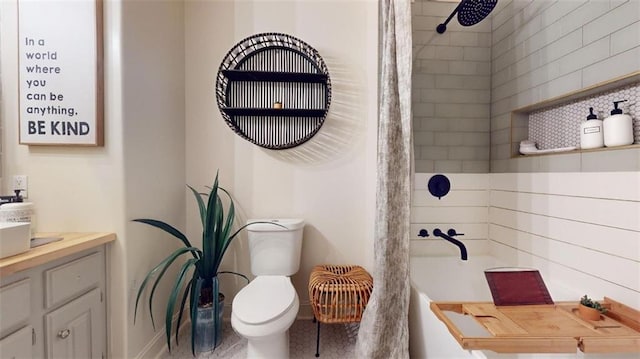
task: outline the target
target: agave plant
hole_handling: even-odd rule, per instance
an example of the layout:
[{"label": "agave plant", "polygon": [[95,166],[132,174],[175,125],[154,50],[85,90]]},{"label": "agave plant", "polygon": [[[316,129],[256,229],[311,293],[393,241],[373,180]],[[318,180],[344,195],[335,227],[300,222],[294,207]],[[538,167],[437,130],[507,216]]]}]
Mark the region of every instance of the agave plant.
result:
[{"label": "agave plant", "polygon": [[[220,295],[219,290],[218,274],[227,273],[238,275],[248,280],[246,276],[235,272],[219,271],[219,267],[228,248],[234,238],[246,227],[251,224],[246,224],[232,232],[235,214],[235,206],[229,193],[218,184],[218,173],[208,194],[199,192],[192,187],[187,185],[192,192],[198,204],[202,225],[202,248],[195,247],[182,232],[165,222],[153,219],[134,219],[133,221],[143,223],[160,229],[170,234],[180,240],[184,246],[176,250],[164,259],[149,272],[141,284],[137,294],[134,313],[134,324],[138,306],[143,291],[155,276],[155,280],[149,295],[149,308],[152,324],[155,329],[152,307],[153,298],[158,284],[172,263],[186,255],[191,257],[180,266],[169,296],[165,316],[166,338],[169,352],[171,349],[172,320],[181,290],[185,287],[179,303],[179,311],[175,334],[177,344],[178,332],[187,300],[190,306],[192,352],[195,356],[195,343],[198,306],[212,304],[214,308],[214,318],[217,326],[221,324],[217,320],[220,310],[218,300],[213,300]],[[225,219],[225,211],[219,192],[225,193],[229,201],[228,211]],[[214,346],[218,344],[217,330],[213,330],[214,336]]]}]

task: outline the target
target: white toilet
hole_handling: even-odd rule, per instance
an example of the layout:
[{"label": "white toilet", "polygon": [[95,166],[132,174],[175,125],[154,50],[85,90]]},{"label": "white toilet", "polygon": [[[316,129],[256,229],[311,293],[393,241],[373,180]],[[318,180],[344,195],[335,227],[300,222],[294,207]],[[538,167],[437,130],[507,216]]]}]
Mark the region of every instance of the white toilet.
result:
[{"label": "white toilet", "polygon": [[275,220],[251,220],[247,222],[266,221],[276,223],[282,226],[266,223],[254,224],[247,226],[251,266],[251,271],[256,277],[235,296],[232,305],[231,323],[234,330],[240,335],[248,339],[247,358],[289,358],[289,335],[288,330],[296,318],[299,308],[299,299],[289,277],[299,270],[304,219],[277,219]]}]

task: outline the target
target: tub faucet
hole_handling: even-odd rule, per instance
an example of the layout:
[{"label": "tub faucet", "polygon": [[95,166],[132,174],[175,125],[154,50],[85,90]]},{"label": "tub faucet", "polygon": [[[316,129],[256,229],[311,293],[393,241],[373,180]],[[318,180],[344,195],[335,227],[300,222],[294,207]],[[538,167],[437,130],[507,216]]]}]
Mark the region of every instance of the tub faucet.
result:
[{"label": "tub faucet", "polygon": [[452,237],[458,235],[464,235],[458,233],[453,229],[449,229],[448,234],[446,234],[438,228],[435,228],[432,235],[440,237],[454,244],[459,247],[461,255],[461,260],[468,260],[467,251],[465,245],[460,241]]}]

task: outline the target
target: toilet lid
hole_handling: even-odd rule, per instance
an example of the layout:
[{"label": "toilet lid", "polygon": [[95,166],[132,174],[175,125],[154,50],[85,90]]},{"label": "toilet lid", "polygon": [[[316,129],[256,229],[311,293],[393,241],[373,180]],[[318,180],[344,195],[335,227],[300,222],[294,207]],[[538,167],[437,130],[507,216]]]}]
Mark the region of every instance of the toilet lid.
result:
[{"label": "toilet lid", "polygon": [[258,276],[234,297],[232,309],[236,317],[247,324],[261,324],[275,319],[287,311],[293,304],[295,300],[296,294],[295,290],[289,278],[285,276]]}]

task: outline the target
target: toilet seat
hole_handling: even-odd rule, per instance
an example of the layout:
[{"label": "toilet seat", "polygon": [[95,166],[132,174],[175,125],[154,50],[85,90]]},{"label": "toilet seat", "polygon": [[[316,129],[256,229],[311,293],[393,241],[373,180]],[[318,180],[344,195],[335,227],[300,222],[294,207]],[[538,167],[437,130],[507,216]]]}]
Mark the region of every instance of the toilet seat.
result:
[{"label": "toilet seat", "polygon": [[245,323],[251,325],[260,325],[275,320],[289,311],[296,301],[297,295],[289,277],[283,276],[258,276],[237,294],[233,300],[232,311],[236,318]]}]

